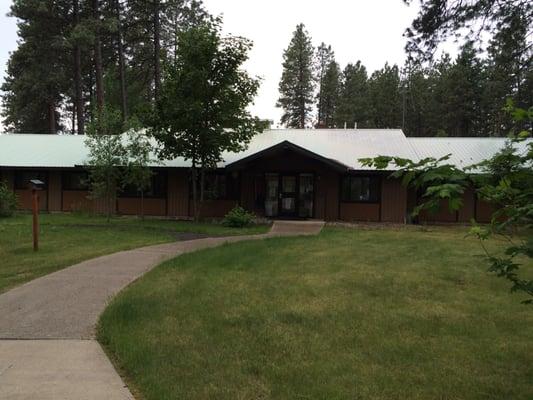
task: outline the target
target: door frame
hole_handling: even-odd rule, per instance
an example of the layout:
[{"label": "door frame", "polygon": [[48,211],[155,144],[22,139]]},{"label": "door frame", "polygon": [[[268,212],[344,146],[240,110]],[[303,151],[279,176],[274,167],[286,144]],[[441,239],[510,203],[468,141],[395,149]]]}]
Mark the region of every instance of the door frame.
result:
[{"label": "door frame", "polygon": [[[272,216],[271,218],[281,218],[302,219],[306,218],[299,217],[300,197],[300,174],[308,174],[313,176],[313,204],[311,216],[307,218],[314,218],[316,213],[316,202],[317,188],[316,183],[317,181],[315,172],[311,171],[288,171],[270,170],[263,173],[265,185],[265,194],[266,192],[266,176],[270,174],[278,174],[278,212],[276,216]],[[296,185],[294,194],[295,202],[295,209],[294,213],[287,214],[281,213],[283,196],[282,187],[282,176],[295,176],[295,185]]]}]

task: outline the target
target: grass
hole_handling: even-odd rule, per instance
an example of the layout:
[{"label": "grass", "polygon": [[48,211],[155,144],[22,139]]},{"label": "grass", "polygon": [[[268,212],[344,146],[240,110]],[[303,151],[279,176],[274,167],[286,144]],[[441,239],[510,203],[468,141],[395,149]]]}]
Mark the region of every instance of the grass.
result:
[{"label": "grass", "polygon": [[464,239],[464,228],[437,228],[429,230],[349,230],[331,227],[315,238],[277,238],[233,244],[181,256],[154,269],[115,298],[100,319],[99,338],[132,389],[141,399],[529,399],[533,398],[533,315],[531,307],[520,304],[523,296],[508,293],[508,283],[487,273],[478,243],[473,239]]},{"label": "grass", "polygon": [[181,232],[198,233],[208,235],[224,235],[266,232],[267,226],[255,226],[243,229],[226,228],[220,225],[207,223],[195,223],[184,221],[155,220],[147,219],[143,221],[136,218],[114,218],[108,224],[105,218],[81,215],[63,214],[42,214],[40,221],[40,249],[37,253],[32,251],[31,215],[20,214],[12,218],[0,219],[0,292],[41,276],[90,258],[132,248],[176,240]]}]

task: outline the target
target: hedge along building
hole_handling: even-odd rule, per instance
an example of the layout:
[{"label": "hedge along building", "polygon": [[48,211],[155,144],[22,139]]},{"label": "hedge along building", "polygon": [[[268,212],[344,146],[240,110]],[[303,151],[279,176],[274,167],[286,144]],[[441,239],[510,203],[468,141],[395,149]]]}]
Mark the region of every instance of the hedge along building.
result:
[{"label": "hedge along building", "polygon": [[[505,138],[407,138],[401,130],[329,130],[270,130],[254,137],[247,150],[239,153],[225,153],[217,168],[206,175],[204,190],[205,200],[201,207],[201,217],[222,217],[236,205],[268,218],[311,218],[329,220],[405,223],[417,200],[417,193],[402,186],[399,180],[389,178],[391,171],[381,171],[363,166],[358,159],[383,155],[407,158],[416,161],[426,157],[441,157],[451,153],[450,162],[462,168],[489,158],[504,146]],[[18,195],[20,209],[30,209],[29,179],[37,178],[46,183],[40,198],[40,209],[51,212],[83,210],[99,213],[105,211],[105,202],[88,198],[87,172],[83,167],[89,157],[84,136],[19,134],[2,134],[0,138],[0,176]],[[190,173],[190,162],[180,157],[153,166],[154,172],[151,188],[144,193],[144,209],[146,215],[190,218],[193,214]],[[465,194],[463,207],[457,212],[449,213],[446,203],[435,215],[422,215],[421,219],[431,222],[469,222],[472,218],[484,223],[490,219],[491,207],[479,200],[471,190]],[[141,205],[140,193],[127,187],[119,194],[113,211],[124,215],[140,213]]]}]

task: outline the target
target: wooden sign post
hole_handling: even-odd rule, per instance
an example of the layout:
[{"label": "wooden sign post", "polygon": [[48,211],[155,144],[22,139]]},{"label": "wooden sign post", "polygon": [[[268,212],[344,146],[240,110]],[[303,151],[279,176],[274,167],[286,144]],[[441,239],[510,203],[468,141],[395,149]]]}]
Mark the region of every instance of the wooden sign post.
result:
[{"label": "wooden sign post", "polygon": [[32,229],[33,235],[33,250],[38,252],[39,242],[39,198],[37,189],[32,188],[32,201],[33,221],[33,225]]},{"label": "wooden sign post", "polygon": [[30,180],[31,187],[32,193],[32,206],[33,218],[32,225],[33,247],[33,251],[38,251],[39,247],[39,198],[38,191],[40,191],[45,183],[41,181],[36,179],[34,180]]}]

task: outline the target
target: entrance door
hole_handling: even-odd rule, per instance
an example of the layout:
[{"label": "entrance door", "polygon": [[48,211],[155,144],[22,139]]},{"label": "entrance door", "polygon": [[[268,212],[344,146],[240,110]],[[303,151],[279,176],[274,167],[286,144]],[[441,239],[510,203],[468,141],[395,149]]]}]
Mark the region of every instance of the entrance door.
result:
[{"label": "entrance door", "polygon": [[280,200],[280,215],[287,217],[293,217],[297,215],[297,175],[281,175]]}]

